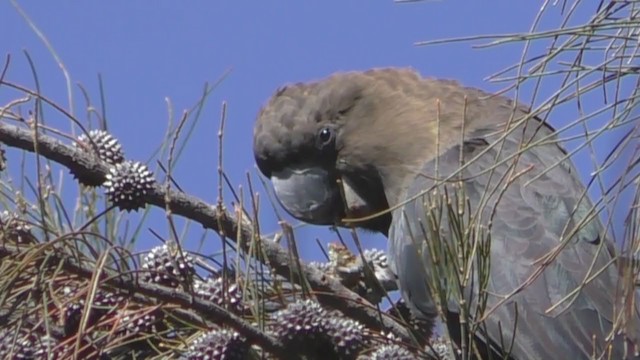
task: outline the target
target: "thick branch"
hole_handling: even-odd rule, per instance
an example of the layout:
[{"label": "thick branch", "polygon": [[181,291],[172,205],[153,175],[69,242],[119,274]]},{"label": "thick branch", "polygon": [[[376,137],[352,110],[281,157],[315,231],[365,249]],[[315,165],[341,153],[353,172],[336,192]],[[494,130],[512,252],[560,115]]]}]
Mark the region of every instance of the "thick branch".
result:
[{"label": "thick branch", "polygon": [[[291,355],[289,351],[277,340],[248,324],[244,320],[216,304],[193,296],[180,290],[137,281],[137,277],[127,278],[108,269],[103,269],[103,276],[102,283],[115,288],[127,291],[132,294],[141,294],[165,302],[194,310],[202,317],[213,322],[222,323],[229,325],[245,337],[252,343],[259,345],[265,350],[284,359]],[[94,271],[93,267],[80,265],[74,258],[68,256],[63,258],[57,254],[47,257],[48,262],[60,264],[64,270],[90,280]],[[0,247],[0,258],[8,256],[15,257],[19,255],[18,250],[6,244]]]},{"label": "thick branch", "polygon": [[[215,231],[236,242],[247,253],[252,239],[259,242],[268,263],[278,275],[288,278],[297,272],[298,266],[292,266],[288,252],[277,244],[258,235],[254,235],[250,224],[239,224],[234,215],[187,194],[173,190],[167,195],[161,185],[156,184],[153,189],[146,194],[144,201],[166,210],[165,198],[170,200],[169,207],[173,213],[200,223],[204,227]],[[366,300],[342,285],[337,279],[327,276],[318,270],[300,263],[300,271],[315,292],[319,301],[323,304],[342,311],[346,315],[361,322],[371,329],[388,330],[407,341],[411,339],[408,330],[388,316],[383,316]],[[50,136],[38,133],[37,153],[68,168],[75,174],[87,178],[104,181],[109,167],[86,151],[65,144]],[[32,152],[36,151],[33,131],[0,121],[0,141],[10,146]],[[291,281],[300,282],[297,277]]]}]

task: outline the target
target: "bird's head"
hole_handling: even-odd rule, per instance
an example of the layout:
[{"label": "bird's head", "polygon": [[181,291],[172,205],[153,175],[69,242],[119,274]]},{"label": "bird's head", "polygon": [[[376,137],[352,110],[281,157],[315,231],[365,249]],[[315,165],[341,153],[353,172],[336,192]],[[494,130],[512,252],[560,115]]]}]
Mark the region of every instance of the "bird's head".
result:
[{"label": "bird's head", "polygon": [[278,200],[291,215],[306,222],[321,225],[344,225],[345,217],[357,218],[370,217],[353,225],[386,234],[392,218],[387,209],[396,203],[408,174],[414,173],[435,146],[435,122],[427,120],[436,117],[437,101],[426,101],[418,95],[421,79],[413,70],[383,69],[368,71],[337,74],[317,82],[292,84],[278,89],[259,114],[254,129],[254,155],[260,171],[271,180]]}]

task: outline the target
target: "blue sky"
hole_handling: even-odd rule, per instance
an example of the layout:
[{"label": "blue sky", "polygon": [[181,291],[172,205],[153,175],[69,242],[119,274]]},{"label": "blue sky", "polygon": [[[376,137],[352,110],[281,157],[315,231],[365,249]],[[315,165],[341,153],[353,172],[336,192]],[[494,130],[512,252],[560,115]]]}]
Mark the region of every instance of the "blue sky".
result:
[{"label": "blue sky", "polygon": [[[226,171],[235,185],[246,184],[246,172],[256,174],[251,149],[253,122],[260,107],[279,85],[289,82],[317,79],[339,70],[357,70],[385,66],[412,66],[427,76],[457,79],[466,85],[497,91],[502,86],[484,81],[486,77],[520,60],[521,43],[475,50],[469,42],[426,47],[413,46],[418,41],[472,35],[523,32],[528,30],[542,2],[505,0],[488,2],[432,1],[409,4],[395,4],[391,1],[333,1],[317,2],[283,1],[274,2],[212,1],[178,2],[174,1],[137,2],[123,1],[17,1],[47,38],[68,70],[74,87],[74,112],[80,119],[87,119],[85,105],[77,84],[87,89],[95,104],[99,104],[98,73],[103,79],[109,130],[121,141],[129,159],[147,161],[164,137],[169,118],[167,98],[171,102],[175,118],[198,101],[205,82],[213,83],[229,70],[229,74],[208,99],[202,117],[174,174],[184,190],[213,203],[217,195],[217,131],[222,100],[228,104],[224,159]],[[65,79],[52,55],[9,1],[0,3],[0,52],[13,55],[7,80],[32,86],[34,81],[23,51],[27,51],[35,62],[43,93],[69,107]],[[308,226],[298,232],[298,239],[334,241],[335,237],[328,229]],[[265,195],[262,199],[263,229],[267,232],[278,229]],[[168,228],[159,211],[148,225],[168,237]],[[61,117],[49,111],[48,123],[70,132],[71,125]],[[557,8],[543,18],[542,28],[556,27],[561,11]],[[317,258],[317,248],[314,241],[307,241],[299,246],[306,258]],[[4,103],[16,95],[0,88],[0,101]],[[585,180],[589,173],[586,155],[580,165]],[[384,248],[384,241],[376,236],[367,244]],[[200,228],[193,227],[186,237],[199,238]],[[159,243],[145,232],[147,247]],[[585,7],[578,19],[585,19],[591,9]]]}]

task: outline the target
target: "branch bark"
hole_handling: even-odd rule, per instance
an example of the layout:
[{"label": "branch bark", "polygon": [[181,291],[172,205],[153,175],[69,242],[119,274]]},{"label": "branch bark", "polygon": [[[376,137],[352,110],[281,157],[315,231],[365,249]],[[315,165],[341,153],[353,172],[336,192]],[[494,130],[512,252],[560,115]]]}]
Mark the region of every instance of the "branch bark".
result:
[{"label": "branch bark", "polygon": [[[191,309],[207,320],[218,323],[223,323],[230,326],[252,343],[257,344],[265,350],[284,359],[290,357],[290,351],[279,341],[247,323],[241,318],[214,303],[195,297],[181,290],[140,282],[135,275],[123,276],[103,267],[101,283],[127,292],[131,294],[141,294],[169,304],[175,304],[187,309]],[[93,267],[81,265],[77,260],[70,257],[63,257],[55,253],[46,257],[47,262],[61,267],[68,272],[90,280],[95,272]],[[0,248],[0,258],[7,256],[19,257],[19,250],[4,243]]]},{"label": "branch bark", "polygon": [[[322,304],[341,311],[347,316],[359,321],[371,329],[389,331],[407,342],[412,341],[408,330],[392,318],[381,313],[365,299],[344,286],[337,280],[306,264],[293,264],[287,251],[277,244],[253,232],[253,225],[247,222],[239,223],[234,215],[228,211],[207,203],[193,196],[171,189],[167,194],[163,185],[156,183],[143,199],[147,203],[165,209],[169,209],[175,214],[188,218],[201,224],[204,228],[213,230],[236,243],[244,252],[248,252],[252,240],[258,242],[265,257],[258,259],[272,268],[275,273],[299,284],[301,277],[305,278],[312,288],[318,300]],[[9,146],[32,152],[65,166],[75,175],[84,179],[88,179],[101,184],[105,179],[109,169],[108,165],[90,153],[79,148],[65,144],[53,137],[40,132],[36,135],[33,130],[0,121],[0,142]],[[291,279],[291,274],[298,275]]]}]

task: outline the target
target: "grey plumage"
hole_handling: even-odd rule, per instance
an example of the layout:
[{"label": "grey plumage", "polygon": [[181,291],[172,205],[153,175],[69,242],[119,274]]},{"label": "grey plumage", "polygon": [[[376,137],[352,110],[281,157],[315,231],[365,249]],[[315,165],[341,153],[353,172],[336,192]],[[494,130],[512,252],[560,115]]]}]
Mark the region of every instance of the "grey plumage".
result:
[{"label": "grey plumage", "polygon": [[[433,194],[453,194],[461,184],[470,210],[478,215],[472,222],[489,233],[491,260],[486,291],[478,295],[477,288],[464,294],[474,308],[480,295],[486,295],[487,309],[495,309],[485,318],[486,331],[479,339],[490,344],[509,343],[517,323],[511,355],[517,359],[588,358],[594,353],[603,355],[613,328],[624,330],[612,343],[614,360],[634,351],[633,343],[639,334],[632,289],[628,297],[616,271],[614,249],[565,151],[558,145],[552,128],[534,117],[522,122],[529,109],[500,96],[493,96],[449,81],[424,79],[412,70],[382,69],[338,74],[317,82],[291,85],[278,90],[258,116],[254,134],[254,150],[257,164],[264,175],[272,179],[278,199],[292,215],[310,223],[346,225],[346,218],[360,218],[354,225],[387,234],[389,238],[389,260],[399,279],[399,287],[407,303],[417,315],[429,319],[436,316],[436,305],[428,284],[434,270],[427,228],[432,221],[427,216],[425,206],[437,200]],[[438,235],[450,242],[454,236],[444,216]],[[447,310],[453,315],[460,311],[455,301],[447,300]],[[569,296],[578,288],[577,297]]]}]

